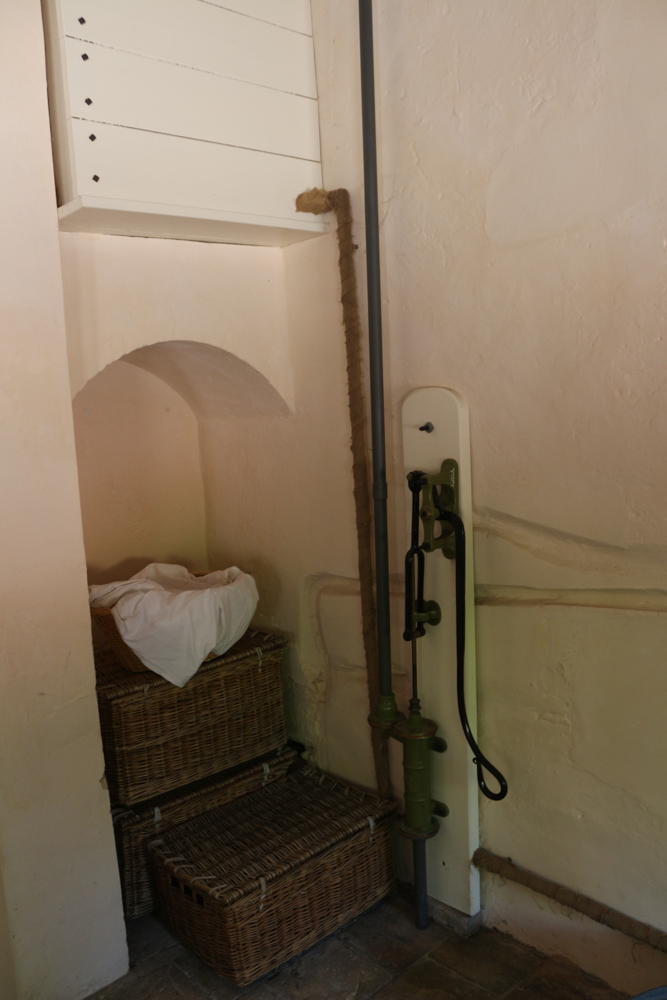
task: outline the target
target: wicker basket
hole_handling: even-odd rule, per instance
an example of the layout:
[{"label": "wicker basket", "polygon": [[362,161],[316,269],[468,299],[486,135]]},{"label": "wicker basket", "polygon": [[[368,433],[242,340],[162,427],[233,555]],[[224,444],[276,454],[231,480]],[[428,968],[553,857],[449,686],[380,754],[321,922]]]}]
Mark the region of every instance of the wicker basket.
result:
[{"label": "wicker basket", "polygon": [[120,636],[111,609],[90,607],[93,629],[97,628],[107,646],[114,654],[119,664],[127,670],[137,673],[147,672],[147,668]]},{"label": "wicker basket", "polygon": [[141,675],[128,673],[108,650],[96,652],[97,693],[108,785],[112,800],[127,806],[141,802],[274,751],[287,742],[281,680],[282,654],[287,641],[283,635],[251,629],[225,655],[204,663],[183,689],[149,671]]},{"label": "wicker basket", "polygon": [[155,908],[156,900],[147,849],[147,842],[176,825],[240,797],[284,776],[294,764],[296,756],[294,749],[286,748],[258,762],[243,765],[221,775],[213,777],[131,808],[121,806],[112,809],[125,915],[128,920],[150,912]]},{"label": "wicker basket", "polygon": [[353,919],[388,893],[393,885],[389,819],[396,805],[305,767],[221,809],[215,809],[172,830],[148,846],[152,854],[162,917],[175,935],[206,963],[239,986],[248,984]]}]

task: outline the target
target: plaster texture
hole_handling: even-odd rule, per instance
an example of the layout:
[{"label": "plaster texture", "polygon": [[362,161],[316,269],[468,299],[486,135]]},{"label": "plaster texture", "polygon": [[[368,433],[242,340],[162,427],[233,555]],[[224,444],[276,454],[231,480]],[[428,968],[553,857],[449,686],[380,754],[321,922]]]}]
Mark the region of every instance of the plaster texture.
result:
[{"label": "plaster texture", "polygon": [[[610,608],[479,607],[479,731],[485,750],[508,776],[511,795],[501,804],[482,802],[482,835],[486,847],[665,929],[662,848],[667,817],[662,775],[667,739],[656,715],[664,704],[665,615],[640,609],[665,604],[643,592],[667,587],[665,493],[665,269],[667,262],[667,208],[661,187],[667,160],[663,129],[655,124],[667,114],[666,68],[659,48],[667,27],[665,7],[653,0],[569,0],[556,4],[533,0],[374,4],[389,459],[392,569],[398,573],[405,546],[399,403],[415,387],[440,384],[459,391],[470,405],[476,535],[476,580],[480,585],[563,591],[567,604],[590,599],[581,592],[634,590]],[[313,2],[325,187],[350,186],[363,266],[358,50],[355,2]],[[666,959],[538,901],[522,902],[516,889],[485,882],[484,919],[548,951],[567,956],[632,994],[667,981]]]},{"label": "plaster texture", "polygon": [[105,366],[144,347],[164,342],[193,342],[222,350],[260,372],[290,405],[292,400],[292,380],[287,343],[285,290],[282,253],[280,249],[76,233],[60,233],[71,387],[74,395]]},{"label": "plaster texture", "polygon": [[55,194],[53,178],[40,7],[37,0],[5,0],[0,13],[0,114],[3,154],[0,160],[0,195],[3,236],[0,246],[0,415],[3,481],[0,515],[2,526],[2,624],[0,628],[0,859],[4,900],[0,900],[0,981],[3,1000],[76,1000],[126,972],[128,961],[108,796],[101,783],[104,768],[96,703],[83,544],[68,375]]},{"label": "plaster texture", "polygon": [[[345,354],[339,299],[336,238],[327,236],[287,248],[284,252],[287,311],[288,350],[285,357],[291,359],[294,392],[292,414],[270,417],[261,415],[224,421],[203,421],[200,429],[202,464],[207,501],[207,524],[210,565],[215,566],[239,562],[256,577],[260,594],[258,614],[263,622],[289,629],[295,637],[290,666],[289,693],[296,732],[306,740],[316,761],[326,756],[322,726],[322,707],[326,699],[328,676],[321,674],[317,650],[309,646],[310,620],[303,620],[299,602],[308,577],[321,572],[349,577],[356,575],[356,548],[345,380]],[[229,487],[230,480],[243,484],[241,491]],[[355,617],[350,628],[359,628]]]},{"label": "plaster texture", "polygon": [[[304,738],[313,759],[366,784],[372,777],[360,654],[352,483],[335,235],[280,250],[66,233],[57,238],[38,3],[7,0],[3,8],[3,123],[11,155],[2,158],[5,233],[1,274],[4,320],[3,419],[7,589],[0,734],[0,838],[7,928],[0,922],[0,956],[12,952],[17,1000],[74,1000],[123,973],[126,960],[93,688],[81,523],[69,398],[75,399],[87,555],[94,573],[153,552],[177,551],[215,567],[235,562],[256,576],[261,594],[259,620],[290,631],[294,637],[287,681],[293,734]],[[397,5],[375,0],[392,569],[398,578],[406,545],[399,404],[414,387],[440,384],[460,392],[470,405],[478,584],[568,591],[667,590],[665,495],[665,285],[667,210],[662,194],[667,71],[661,51],[666,14],[658,0],[477,0]],[[665,800],[664,659],[667,617],[629,608],[530,607],[479,607],[479,727],[483,746],[510,779],[509,799],[481,805],[485,846],[663,928]],[[312,0],[325,187],[351,189],[361,287],[364,255],[357,19],[355,0]],[[666,959],[510,886],[486,880],[484,919],[551,953],[565,955],[631,994],[667,981]],[[104,523],[91,514],[105,485],[96,443],[108,441],[117,419],[130,461],[113,451],[120,488]],[[405,651],[397,635],[393,647],[395,682],[404,705]],[[171,495],[157,496],[143,465],[144,448],[155,452],[155,473]],[[78,403],[90,396],[102,421],[87,427]],[[160,446],[174,403],[173,454]],[[140,517],[120,517],[137,488]],[[176,484],[174,463],[188,470]],[[394,595],[400,624],[400,583]]]},{"label": "plaster texture", "polygon": [[199,455],[198,422],[191,408],[166,382],[142,368],[118,360],[105,368],[78,393],[73,402],[74,421],[85,550],[90,584],[127,578],[152,561],[186,565],[192,570],[207,569],[205,502]]}]

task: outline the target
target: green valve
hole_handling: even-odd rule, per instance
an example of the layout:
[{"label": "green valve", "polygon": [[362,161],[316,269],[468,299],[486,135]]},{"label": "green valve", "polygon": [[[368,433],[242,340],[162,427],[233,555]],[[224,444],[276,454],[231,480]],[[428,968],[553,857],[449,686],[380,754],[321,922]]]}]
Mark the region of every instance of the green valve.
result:
[{"label": "green valve", "polygon": [[438,625],[442,617],[440,606],[435,600],[430,600],[423,603],[424,612],[413,612],[412,619],[416,622],[423,622],[432,626]]},{"label": "green valve", "polygon": [[[443,510],[459,513],[459,482],[458,463],[453,459],[447,459],[442,462],[440,473],[433,475],[424,475],[422,479],[422,505],[419,515],[423,525],[424,540],[422,548],[426,553],[441,549],[447,558],[452,559],[456,557],[454,532],[451,526],[442,522],[439,517]],[[436,523],[441,525],[441,533],[436,537],[435,530]]]}]

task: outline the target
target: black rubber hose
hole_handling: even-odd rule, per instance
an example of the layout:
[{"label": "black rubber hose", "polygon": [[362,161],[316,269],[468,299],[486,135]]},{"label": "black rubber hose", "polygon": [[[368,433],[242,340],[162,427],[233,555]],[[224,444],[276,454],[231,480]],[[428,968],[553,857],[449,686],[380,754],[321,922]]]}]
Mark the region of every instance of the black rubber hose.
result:
[{"label": "black rubber hose", "polygon": [[[456,550],[455,569],[456,615],[457,700],[460,719],[465,736],[474,756],[473,761],[477,769],[477,779],[480,790],[487,798],[498,801],[506,798],[508,787],[506,780],[500,771],[490,763],[481,751],[472,733],[468,718],[465,700],[465,597],[466,575],[465,529],[462,519],[454,512],[440,510],[439,519],[448,522],[454,530]],[[487,787],[484,775],[484,768],[493,775],[500,785],[499,791],[495,792]]]}]

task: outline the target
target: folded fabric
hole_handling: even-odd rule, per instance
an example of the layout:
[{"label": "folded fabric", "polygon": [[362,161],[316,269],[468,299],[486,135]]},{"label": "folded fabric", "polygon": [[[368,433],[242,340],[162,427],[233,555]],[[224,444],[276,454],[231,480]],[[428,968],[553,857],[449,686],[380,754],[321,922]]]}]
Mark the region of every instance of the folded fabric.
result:
[{"label": "folded fabric", "polygon": [[183,566],[155,563],[147,566],[129,580],[89,587],[90,606],[111,608],[120,636],[147,667],[181,688],[192,676],[209,654],[222,655],[246,632],[257,606],[258,594],[254,579],[236,567],[210,573],[202,577],[195,577]]}]

